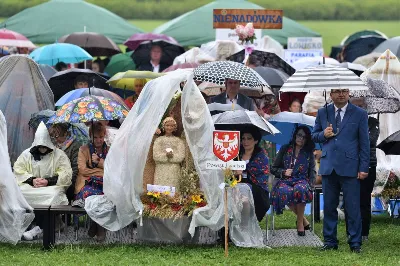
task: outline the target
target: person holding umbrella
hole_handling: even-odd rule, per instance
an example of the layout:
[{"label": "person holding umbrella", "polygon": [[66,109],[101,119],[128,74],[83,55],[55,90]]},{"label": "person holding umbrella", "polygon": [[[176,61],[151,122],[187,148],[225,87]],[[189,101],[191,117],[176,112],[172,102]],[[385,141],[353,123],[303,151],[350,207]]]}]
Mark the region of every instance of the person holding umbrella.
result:
[{"label": "person holding umbrella", "polygon": [[150,52],[150,60],[148,63],[144,63],[140,65],[139,65],[137,70],[144,71],[151,71],[156,73],[160,73],[164,70],[169,67],[168,65],[161,63],[162,53],[162,48],[158,45],[152,45]]},{"label": "person holding umbrella", "polygon": [[[109,148],[105,143],[106,127],[100,122],[92,122],[89,129],[89,134],[93,141],[87,145],[80,147],[78,155],[78,167],[79,171],[75,186],[75,200],[72,205],[84,206],[84,202],[87,197],[94,195],[103,195],[103,186],[104,164]],[[104,241],[106,233],[105,229],[92,221],[88,234],[91,238],[97,235],[97,241]]]},{"label": "person holding umbrella", "polygon": [[227,78],[225,81],[226,92],[222,92],[222,93],[212,98],[211,98],[210,102],[212,103],[216,103],[238,105],[245,109],[250,111],[254,111],[254,105],[252,100],[248,97],[240,93],[239,94],[240,84],[240,80],[236,80]]},{"label": "person holding umbrella", "polygon": [[271,196],[274,208],[277,214],[282,214],[286,204],[296,214],[297,218],[296,222],[298,235],[305,236],[305,230],[310,229],[310,224],[304,216],[306,203],[312,202],[312,193],[310,184],[314,182],[315,176],[315,162],[313,152],[314,148],[314,144],[311,138],[311,130],[306,126],[299,126],[295,130],[290,143],[282,146],[271,169],[271,173],[275,175],[279,179],[277,183],[274,187]]},{"label": "person holding umbrella", "polygon": [[[369,232],[371,223],[371,194],[373,190],[376,177],[377,158],[376,155],[376,147],[380,132],[379,124],[379,120],[373,117],[368,117],[369,140],[370,142],[370,162],[368,174],[368,178],[360,181],[360,205],[362,225],[361,236],[362,234],[362,241],[368,241]],[[350,99],[351,103],[365,110],[367,109],[366,103],[363,97],[354,97]],[[346,214],[346,228],[348,228],[348,220]]]},{"label": "person holding umbrella", "polygon": [[370,145],[368,134],[368,115],[366,111],[348,102],[349,100],[349,89],[332,89],[330,94],[333,104],[319,109],[312,135],[313,141],[317,143],[323,143],[321,160],[319,172],[322,176],[322,188],[324,195],[325,202],[324,207],[324,223],[323,227],[324,243],[322,251],[338,249],[337,230],[337,223],[338,219],[337,208],[339,201],[340,192],[342,189],[349,225],[348,229],[349,235],[348,242],[351,252],[360,253],[362,240],[361,235],[360,188],[360,180],[367,178],[369,169],[370,159]]}]

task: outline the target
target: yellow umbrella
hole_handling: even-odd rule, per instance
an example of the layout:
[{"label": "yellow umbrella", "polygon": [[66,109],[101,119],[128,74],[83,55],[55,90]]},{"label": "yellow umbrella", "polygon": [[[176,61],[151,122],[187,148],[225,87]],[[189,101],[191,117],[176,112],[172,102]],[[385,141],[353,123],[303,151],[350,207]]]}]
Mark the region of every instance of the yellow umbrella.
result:
[{"label": "yellow umbrella", "polygon": [[135,79],[146,79],[147,82],[151,80],[159,77],[165,75],[165,73],[156,73],[149,71],[137,71],[129,70],[125,72],[119,72],[117,73],[106,82],[115,88],[134,90],[134,83]]}]

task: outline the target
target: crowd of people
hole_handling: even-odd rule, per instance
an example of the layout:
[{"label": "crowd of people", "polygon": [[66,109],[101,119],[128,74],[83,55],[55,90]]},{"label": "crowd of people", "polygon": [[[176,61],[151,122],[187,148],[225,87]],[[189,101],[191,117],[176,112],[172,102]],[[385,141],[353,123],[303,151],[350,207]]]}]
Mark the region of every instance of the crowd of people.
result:
[{"label": "crowd of people", "polygon": [[[374,152],[379,132],[379,122],[372,118],[368,119],[363,98],[349,99],[349,90],[331,90],[328,106],[322,93],[309,93],[302,99],[291,96],[289,106],[281,106],[277,95],[266,95],[258,99],[250,98],[240,92],[240,80],[226,79],[225,85],[220,94],[213,97],[203,96],[208,103],[215,103],[236,105],[256,113],[267,120],[282,111],[301,113],[316,117],[316,124],[312,131],[306,126],[300,126],[293,132],[290,142],[281,146],[263,140],[259,131],[251,127],[241,130],[240,158],[246,162],[246,170],[234,172],[242,177],[242,182],[248,185],[252,191],[257,219],[261,221],[271,204],[278,215],[282,213],[286,206],[296,215],[295,225],[299,236],[304,236],[310,228],[310,223],[305,216],[305,204],[312,202],[312,186],[321,182],[325,199],[324,216],[324,250],[337,249],[337,216],[336,209],[339,204],[339,192],[343,192],[344,196],[349,242],[352,251],[359,252],[362,242],[368,239],[371,215],[370,197],[376,172],[376,158]],[[42,123],[38,126],[32,146],[21,154],[12,167],[22,194],[30,205],[69,205],[84,207],[86,197],[103,194],[104,165],[111,143],[107,143],[107,128],[105,122],[88,123],[90,143],[82,146],[71,132],[69,124],[54,124],[48,128]],[[190,150],[184,137],[179,99],[165,114],[157,131],[154,135],[143,176],[143,185],[150,184],[176,187],[178,192],[182,166],[191,160]],[[161,63],[162,51],[160,46],[154,45],[151,49],[149,62],[138,67],[139,70],[158,72],[165,70],[168,66]],[[148,80],[139,78],[134,80],[134,95],[126,98],[125,103],[129,109],[133,108]],[[37,216],[30,227],[23,235],[24,240],[31,240],[40,235],[43,228],[43,217]],[[104,241],[106,229],[93,221],[87,233],[91,237],[97,236],[97,241]],[[75,88],[89,88],[89,79],[84,75],[80,75],[74,81]],[[103,74],[105,64],[101,59],[96,59],[90,64],[93,71]],[[60,61],[55,67],[59,72],[69,67]],[[276,178],[270,191],[269,185],[272,176]],[[62,227],[62,221],[58,217],[56,228]],[[250,63],[248,67],[257,67]],[[190,165],[194,170],[194,165],[191,161]],[[212,115],[219,113],[213,110]]]}]

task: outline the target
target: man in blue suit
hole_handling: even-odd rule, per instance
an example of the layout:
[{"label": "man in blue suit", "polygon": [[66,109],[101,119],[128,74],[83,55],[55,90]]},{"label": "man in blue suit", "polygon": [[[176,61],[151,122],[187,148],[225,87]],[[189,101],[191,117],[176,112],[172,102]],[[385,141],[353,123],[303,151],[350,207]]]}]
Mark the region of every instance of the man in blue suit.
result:
[{"label": "man in blue suit", "polygon": [[322,188],[324,196],[324,221],[323,225],[324,245],[321,250],[338,249],[337,230],[338,216],[337,209],[339,202],[340,191],[343,191],[346,211],[348,215],[348,228],[349,234],[348,243],[352,252],[360,253],[361,241],[360,185],[360,181],[368,177],[370,151],[368,127],[368,116],[366,111],[350,103],[349,102],[349,90],[345,89],[332,90],[330,94],[333,104],[327,106],[320,109],[319,108],[312,135],[313,142],[322,143],[322,153],[320,163],[319,174],[322,175]]}]

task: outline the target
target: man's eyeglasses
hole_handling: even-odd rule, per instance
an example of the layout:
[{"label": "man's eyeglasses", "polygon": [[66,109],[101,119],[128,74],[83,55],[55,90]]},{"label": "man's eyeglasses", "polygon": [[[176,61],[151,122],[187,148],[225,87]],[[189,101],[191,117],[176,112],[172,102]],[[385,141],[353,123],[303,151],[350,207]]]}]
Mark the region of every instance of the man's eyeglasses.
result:
[{"label": "man's eyeglasses", "polygon": [[344,90],[332,90],[331,93],[338,94],[348,94],[349,92],[350,91],[346,89]]}]

